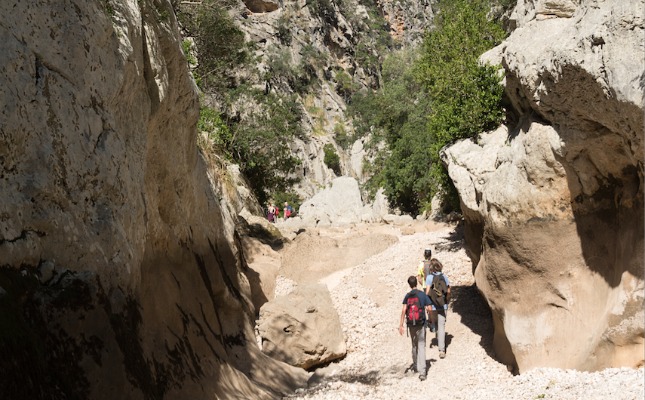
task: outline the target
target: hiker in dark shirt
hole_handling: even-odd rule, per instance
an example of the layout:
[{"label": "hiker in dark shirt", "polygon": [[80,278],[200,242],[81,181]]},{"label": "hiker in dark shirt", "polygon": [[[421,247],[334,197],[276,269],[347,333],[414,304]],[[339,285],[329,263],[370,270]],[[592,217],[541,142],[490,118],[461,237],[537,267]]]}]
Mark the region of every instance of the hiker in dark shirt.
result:
[{"label": "hiker in dark shirt", "polygon": [[419,379],[423,381],[426,377],[425,337],[426,335],[426,309],[430,312],[431,300],[423,291],[417,289],[417,276],[410,276],[407,281],[412,290],[406,294],[403,300],[403,305],[400,318],[399,333],[403,336],[404,328],[404,322],[407,322],[407,328],[412,344],[412,358],[413,362],[412,369],[419,373]]}]

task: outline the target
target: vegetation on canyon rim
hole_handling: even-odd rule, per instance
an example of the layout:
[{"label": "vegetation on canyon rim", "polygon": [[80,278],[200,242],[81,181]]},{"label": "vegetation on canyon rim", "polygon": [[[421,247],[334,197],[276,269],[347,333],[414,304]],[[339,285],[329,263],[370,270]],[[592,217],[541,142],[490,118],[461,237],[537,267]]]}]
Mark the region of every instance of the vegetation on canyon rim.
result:
[{"label": "vegetation on canyon rim", "polygon": [[[503,119],[503,91],[496,68],[478,64],[478,58],[482,53],[500,43],[505,36],[499,17],[513,5],[507,0],[464,0],[438,1],[435,6],[434,28],[426,33],[423,44],[417,48],[404,47],[392,41],[387,24],[371,0],[359,0],[370,16],[369,24],[362,22],[345,0],[319,0],[308,2],[312,15],[320,19],[328,30],[339,22],[335,10],[339,10],[355,31],[355,60],[376,83],[371,87],[358,83],[349,71],[338,69],[329,77],[320,72],[330,56],[310,44],[304,48],[308,54],[296,65],[285,48],[271,48],[267,72],[258,72],[253,54],[254,44],[244,41],[244,36],[226,11],[232,6],[225,0],[206,0],[195,6],[181,7],[178,13],[180,24],[187,35],[194,37],[197,50],[193,70],[199,86],[204,93],[199,129],[208,133],[217,151],[239,165],[261,203],[271,198],[298,200],[290,189],[296,181],[294,172],[300,163],[285,144],[296,137],[307,141],[302,125],[304,109],[302,98],[318,91],[322,79],[331,79],[338,94],[346,101],[354,130],[334,129],[337,142],[344,148],[358,137],[369,137],[368,148],[372,148],[374,156],[364,169],[370,177],[365,187],[371,194],[382,186],[392,206],[413,214],[429,209],[432,197],[439,193],[446,197],[454,208],[459,207],[455,190],[439,158],[441,148],[459,139],[476,137],[478,133],[496,127]],[[293,40],[290,13],[284,12],[277,26],[279,43],[286,46]],[[333,149],[325,148],[325,161],[338,175],[339,169]],[[250,82],[264,82],[275,90],[260,90]],[[189,61],[195,56],[184,46]]]}]

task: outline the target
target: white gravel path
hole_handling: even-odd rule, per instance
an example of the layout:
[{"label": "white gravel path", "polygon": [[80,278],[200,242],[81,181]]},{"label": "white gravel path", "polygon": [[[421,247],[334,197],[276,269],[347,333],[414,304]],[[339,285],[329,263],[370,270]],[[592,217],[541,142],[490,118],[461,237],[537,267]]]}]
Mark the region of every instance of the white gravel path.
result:
[{"label": "white gravel path", "polygon": [[[386,400],[418,398],[445,399],[561,399],[643,400],[645,396],[644,369],[610,369],[593,373],[547,368],[536,369],[514,377],[505,366],[494,359],[491,346],[493,329],[489,310],[473,286],[471,264],[452,226],[440,230],[399,236],[399,242],[355,267],[335,273],[323,280],[328,286],[342,323],[349,353],[343,360],[316,371],[307,389],[301,389],[286,399],[382,399]],[[421,382],[416,374],[404,371],[411,364],[410,339],[397,333],[403,295],[409,290],[406,281],[407,277],[416,273],[416,267],[424,248],[429,246],[434,250],[434,256],[441,260],[454,291],[446,328],[448,345],[446,359],[439,359],[436,344],[425,351],[429,365],[428,380]],[[428,332],[428,341],[435,335]]]}]

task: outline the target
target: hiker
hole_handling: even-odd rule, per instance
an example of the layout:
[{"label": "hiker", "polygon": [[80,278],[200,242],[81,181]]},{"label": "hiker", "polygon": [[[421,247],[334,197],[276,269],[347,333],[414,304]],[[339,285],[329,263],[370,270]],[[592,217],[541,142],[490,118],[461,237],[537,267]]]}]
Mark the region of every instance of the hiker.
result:
[{"label": "hiker", "polygon": [[284,218],[285,220],[291,216],[292,212],[292,208],[285,200],[284,205]]},{"label": "hiker", "polygon": [[436,258],[432,258],[430,262],[432,271],[426,279],[425,292],[431,299],[432,303],[431,310],[429,317],[433,325],[436,326],[436,335],[439,352],[439,356],[442,360],[446,356],[445,336],[445,329],[446,317],[451,294],[450,283],[447,277],[442,273],[443,265]]},{"label": "hiker", "polygon": [[275,213],[277,212],[273,203],[270,203],[267,210],[267,218],[269,222],[275,222],[276,217]]},{"label": "hiker", "polygon": [[426,321],[426,309],[430,312],[431,301],[423,291],[417,289],[417,277],[411,275],[407,281],[411,289],[405,296],[403,300],[403,305],[400,318],[399,333],[403,336],[404,329],[403,325],[405,320],[407,324],[407,328],[412,344],[412,369],[419,374],[419,379],[423,382],[426,378],[425,335]]},{"label": "hiker", "polygon": [[427,276],[431,273],[430,261],[432,257],[432,251],[429,247],[424,250],[424,260],[420,261],[417,275],[419,284],[425,292],[426,280]]}]

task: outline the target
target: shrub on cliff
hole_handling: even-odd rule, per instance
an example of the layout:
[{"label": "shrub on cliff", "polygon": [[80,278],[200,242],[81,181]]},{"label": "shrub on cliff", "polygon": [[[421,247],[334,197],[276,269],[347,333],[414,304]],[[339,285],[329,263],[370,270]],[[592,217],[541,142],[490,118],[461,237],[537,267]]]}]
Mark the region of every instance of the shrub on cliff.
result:
[{"label": "shrub on cliff", "polygon": [[331,143],[326,143],[323,148],[324,154],[324,162],[327,167],[331,169],[335,174],[339,176],[341,175],[340,160],[339,156],[336,151],[334,147]]},{"label": "shrub on cliff", "polygon": [[[205,0],[200,2],[182,3],[179,8],[178,17],[184,31],[194,39],[197,58],[196,66],[193,70],[199,87],[204,93],[198,129],[207,133],[208,144],[200,143],[203,151],[211,151],[239,165],[242,173],[246,176],[255,195],[263,205],[275,191],[285,191],[296,182],[295,171],[300,161],[292,155],[288,145],[295,136],[304,138],[301,122],[302,109],[292,96],[261,90],[248,84],[256,70],[248,51],[248,45],[244,40],[244,34],[234,23],[226,10],[234,4],[229,0]],[[263,77],[272,82],[291,81],[299,79],[292,70],[289,52],[276,50],[272,55],[270,76]]]},{"label": "shrub on cliff", "polygon": [[[353,105],[355,116],[368,116],[375,138],[387,142],[386,156],[375,157],[382,165],[370,169],[376,172],[371,181],[371,186],[382,185],[391,203],[404,211],[416,213],[428,206],[434,194],[441,192],[455,199],[453,186],[439,159],[439,149],[456,140],[472,137],[499,124],[503,117],[502,97],[503,89],[494,68],[480,66],[477,59],[482,53],[500,43],[505,35],[500,25],[489,18],[492,2],[488,0],[444,0],[438,2],[434,29],[426,34],[419,58],[414,58],[414,54],[398,53],[383,65],[383,90],[359,100]],[[360,111],[361,103],[371,104],[371,111]]]}]

